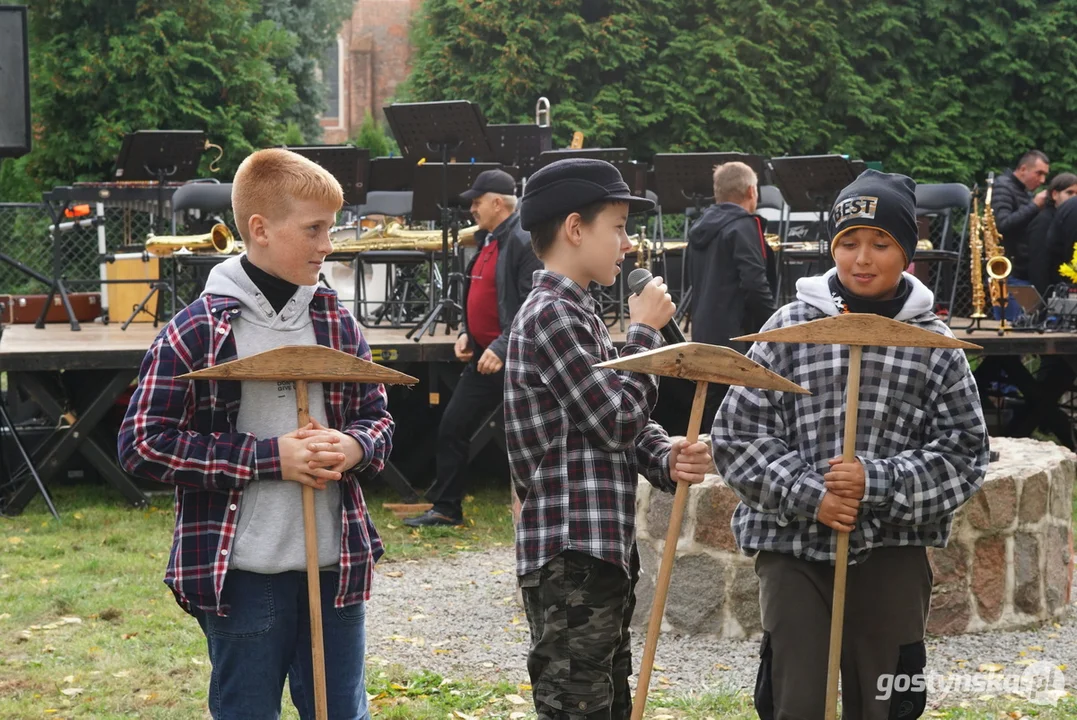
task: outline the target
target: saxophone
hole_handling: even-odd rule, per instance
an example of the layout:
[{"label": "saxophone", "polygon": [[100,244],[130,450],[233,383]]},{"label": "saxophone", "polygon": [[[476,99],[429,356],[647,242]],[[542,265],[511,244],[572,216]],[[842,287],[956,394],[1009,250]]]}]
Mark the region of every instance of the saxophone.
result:
[{"label": "saxophone", "polygon": [[972,301],[973,309],[971,319],[982,319],[987,317],[984,312],[985,304],[985,297],[982,273],[983,269],[983,238],[980,225],[980,218],[978,212],[978,199],[974,197],[972,211],[969,220],[970,266],[970,277],[972,293]]},{"label": "saxophone", "polygon": [[983,223],[983,241],[984,251],[987,257],[986,264],[987,273],[989,277],[989,292],[992,306],[999,307],[1001,302],[1008,296],[1007,279],[1012,271],[1012,263],[1005,255],[1005,251],[1001,243],[1002,238],[997,229],[991,205],[991,198],[993,187],[993,172],[988,176],[988,189],[985,198],[985,203]]}]

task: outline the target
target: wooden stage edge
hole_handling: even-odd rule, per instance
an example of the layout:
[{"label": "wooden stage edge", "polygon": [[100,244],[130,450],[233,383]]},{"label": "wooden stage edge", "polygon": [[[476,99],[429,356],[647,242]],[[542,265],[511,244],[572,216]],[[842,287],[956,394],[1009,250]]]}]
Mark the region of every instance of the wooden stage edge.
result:
[{"label": "wooden stage edge", "polygon": [[[160,328],[154,329],[151,323],[136,323],[121,331],[120,324],[90,323],[82,323],[80,331],[72,331],[67,323],[53,323],[40,330],[30,324],[5,325],[0,336],[0,371],[41,371],[45,370],[137,368]],[[452,349],[457,333],[453,331],[447,334],[444,325],[438,325],[435,332],[426,334],[417,342],[406,337],[407,329],[364,327],[363,332],[371,348],[374,361],[382,363],[425,362],[457,362]],[[1003,336],[997,335],[995,323],[985,323],[986,328],[970,334],[961,329],[969,321],[958,318],[953,332],[956,337],[982,346],[984,355],[1077,355],[1077,333],[1010,332]],[[615,345],[623,343],[624,335],[616,324],[610,329]]]}]

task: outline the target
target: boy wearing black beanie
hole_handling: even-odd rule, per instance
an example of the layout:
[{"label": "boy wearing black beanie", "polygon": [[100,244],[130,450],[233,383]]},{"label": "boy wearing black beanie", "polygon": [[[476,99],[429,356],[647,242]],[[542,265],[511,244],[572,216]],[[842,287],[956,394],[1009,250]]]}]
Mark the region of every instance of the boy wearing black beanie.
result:
[{"label": "boy wearing black beanie", "polygon": [[[981,486],[989,460],[988,438],[976,384],[963,352],[952,348],[864,347],[855,463],[841,462],[848,347],[836,345],[755,343],[747,356],[812,392],[807,396],[739,387],[730,389],[715,419],[711,435],[718,472],[741,499],[731,522],[740,550],[755,558],[764,630],[754,703],[762,720],[824,717],[830,619],[837,531],[851,532],[841,667],[843,720],[912,719],[920,716],[926,704],[924,635],[934,580],[925,547],[946,547],[954,513]],[[950,330],[933,314],[934,295],[905,269],[914,257],[916,241],[914,181],[906,177],[867,170],[839,194],[830,215],[831,249],[836,267],[822,276],[798,280],[797,299],[771,316],[763,331],[849,312],[875,313],[950,337]]]}]

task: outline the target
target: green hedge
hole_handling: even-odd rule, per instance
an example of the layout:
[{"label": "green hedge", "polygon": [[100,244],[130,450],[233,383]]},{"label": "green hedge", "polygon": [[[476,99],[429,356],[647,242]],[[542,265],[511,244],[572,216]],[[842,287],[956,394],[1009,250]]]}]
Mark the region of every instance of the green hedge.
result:
[{"label": "green hedge", "polygon": [[412,30],[417,51],[412,72],[400,98],[425,101],[463,98],[478,102],[490,122],[530,122],[538,96],[550,98],[556,146],[567,146],[573,131],[583,131],[587,146],[626,146],[641,160],[656,152],[730,150],[776,155],[838,152],[883,162],[887,170],[905,172],[922,181],[974,181],[991,169],[1006,168],[1025,148],[1038,147],[1051,156],[1054,171],[1077,166],[1077,134],[1071,130],[1077,105],[1077,0],[1037,1],[845,0],[609,0],[585,5],[604,7],[605,17],[584,20],[582,0],[426,0]]}]

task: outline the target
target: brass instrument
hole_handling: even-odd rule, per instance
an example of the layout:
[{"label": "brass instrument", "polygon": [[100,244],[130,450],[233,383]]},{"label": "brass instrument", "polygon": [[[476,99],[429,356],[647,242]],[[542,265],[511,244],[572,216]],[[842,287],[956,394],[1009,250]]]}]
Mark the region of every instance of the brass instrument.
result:
[{"label": "brass instrument", "polygon": [[1012,263],[1005,255],[1005,251],[1001,243],[1002,238],[998,231],[991,206],[991,197],[993,189],[993,172],[988,179],[988,188],[985,200],[983,223],[983,242],[992,305],[997,307],[1006,295],[1006,281],[1012,271]]},{"label": "brass instrument", "polygon": [[1003,238],[998,231],[991,205],[991,199],[994,177],[992,172],[988,178],[988,188],[985,198],[983,225],[983,240],[990,299],[993,307],[999,307],[1001,311],[998,333],[1001,335],[1009,329],[1006,322],[1006,307],[1009,297],[1007,280],[1012,271],[1012,262],[1006,257],[1002,242]]},{"label": "brass instrument", "polygon": [[535,124],[540,127],[549,127],[551,123],[550,120],[550,105],[549,100],[545,97],[540,97],[536,103],[535,118]]},{"label": "brass instrument", "polygon": [[166,257],[176,254],[190,254],[207,251],[205,254],[221,254],[226,255],[233,254],[236,250],[236,244],[232,235],[227,226],[221,223],[216,223],[210,232],[203,235],[177,236],[157,236],[152,233],[148,235],[145,245],[146,253],[160,257]]},{"label": "brass instrument", "polygon": [[970,266],[970,278],[972,293],[972,302],[973,310],[971,316],[974,320],[987,318],[984,312],[985,302],[985,297],[982,273],[983,273],[983,239],[978,210],[978,199],[974,197],[972,210],[969,220]]},{"label": "brass instrument", "polygon": [[[406,229],[400,222],[392,221],[365,229],[357,236],[355,227],[336,229],[330,233],[334,253],[354,253],[390,250],[410,250],[426,252],[436,252],[442,250],[442,230],[416,230]],[[475,245],[475,236],[479,228],[476,224],[458,230],[458,246],[470,247]]]},{"label": "brass instrument", "polygon": [[689,243],[682,241],[665,241],[659,246],[655,241],[645,237],[642,230],[638,233],[628,237],[632,247],[629,251],[637,253],[637,266],[649,269],[654,256],[685,249]]}]

